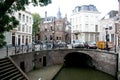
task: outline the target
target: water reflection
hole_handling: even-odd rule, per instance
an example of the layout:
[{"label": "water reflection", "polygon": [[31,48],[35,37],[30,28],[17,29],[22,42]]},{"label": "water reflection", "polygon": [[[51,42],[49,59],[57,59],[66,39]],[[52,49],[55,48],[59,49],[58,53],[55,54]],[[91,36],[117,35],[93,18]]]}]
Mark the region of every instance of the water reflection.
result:
[{"label": "water reflection", "polygon": [[103,72],[90,68],[76,67],[64,67],[59,73],[53,80],[114,80],[116,79],[112,76]]}]

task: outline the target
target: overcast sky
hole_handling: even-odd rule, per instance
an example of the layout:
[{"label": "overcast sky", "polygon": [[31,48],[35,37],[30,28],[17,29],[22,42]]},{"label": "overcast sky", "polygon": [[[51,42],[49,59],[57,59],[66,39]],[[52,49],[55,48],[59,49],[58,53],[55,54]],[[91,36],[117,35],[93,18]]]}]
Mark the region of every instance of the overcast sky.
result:
[{"label": "overcast sky", "polygon": [[52,4],[47,5],[49,6],[43,7],[35,7],[29,6],[29,10],[31,13],[35,13],[35,12],[40,14],[41,17],[44,17],[45,13],[46,10],[49,17],[50,16],[57,16],[57,13],[59,6],[63,17],[64,17],[66,13],[68,16],[69,17],[71,15],[72,11],[75,7],[76,6],[87,5],[91,4],[95,5],[99,12],[101,12],[101,17],[102,17],[107,14],[110,10],[118,10],[118,0],[52,0]]}]

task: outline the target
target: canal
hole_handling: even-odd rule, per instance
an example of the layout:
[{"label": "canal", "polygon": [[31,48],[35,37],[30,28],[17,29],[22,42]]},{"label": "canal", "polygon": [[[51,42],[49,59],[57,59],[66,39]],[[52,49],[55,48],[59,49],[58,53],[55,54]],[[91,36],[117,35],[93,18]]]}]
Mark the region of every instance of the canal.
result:
[{"label": "canal", "polygon": [[75,67],[63,67],[62,69],[56,76],[53,80],[115,80],[115,77],[112,76],[103,72],[90,68]]},{"label": "canal", "polygon": [[60,72],[59,72],[53,80],[115,80],[115,77],[112,76],[108,74],[98,70],[96,68],[93,64],[93,60],[89,55],[82,53],[75,52],[73,53],[69,53],[69,54],[65,56],[64,61],[64,65]]}]

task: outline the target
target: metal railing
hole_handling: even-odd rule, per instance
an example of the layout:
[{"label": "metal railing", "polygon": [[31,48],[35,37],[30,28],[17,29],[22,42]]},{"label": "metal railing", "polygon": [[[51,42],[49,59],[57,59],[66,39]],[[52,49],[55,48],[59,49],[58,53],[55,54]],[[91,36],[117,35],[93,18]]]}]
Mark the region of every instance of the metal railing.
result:
[{"label": "metal railing", "polygon": [[14,55],[27,53],[35,51],[47,50],[58,49],[67,49],[68,48],[67,45],[62,46],[56,45],[54,45],[54,49],[52,44],[34,44],[32,45],[28,45],[14,46],[7,46],[3,48],[0,49],[0,58],[3,58],[7,56]]}]

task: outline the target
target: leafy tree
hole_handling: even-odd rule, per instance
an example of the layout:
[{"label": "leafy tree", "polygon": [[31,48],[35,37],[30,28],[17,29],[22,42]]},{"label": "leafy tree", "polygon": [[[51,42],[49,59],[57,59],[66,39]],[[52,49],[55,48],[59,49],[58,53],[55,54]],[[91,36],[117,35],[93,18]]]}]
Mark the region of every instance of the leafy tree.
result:
[{"label": "leafy tree", "polygon": [[50,2],[51,4],[51,0],[0,0],[0,48],[4,46],[6,43],[4,40],[5,37],[4,34],[6,31],[9,31],[16,27],[17,27],[17,26],[19,23],[14,16],[14,12],[21,10],[25,10],[25,6],[29,6],[27,5],[32,4],[35,6],[45,6],[49,4]]},{"label": "leafy tree", "polygon": [[39,14],[37,13],[32,14],[33,16],[33,30],[32,28],[33,32],[32,30],[32,35],[35,36],[35,42],[36,40],[36,34],[38,34],[40,29],[40,27],[39,27],[42,19],[41,18]]}]

